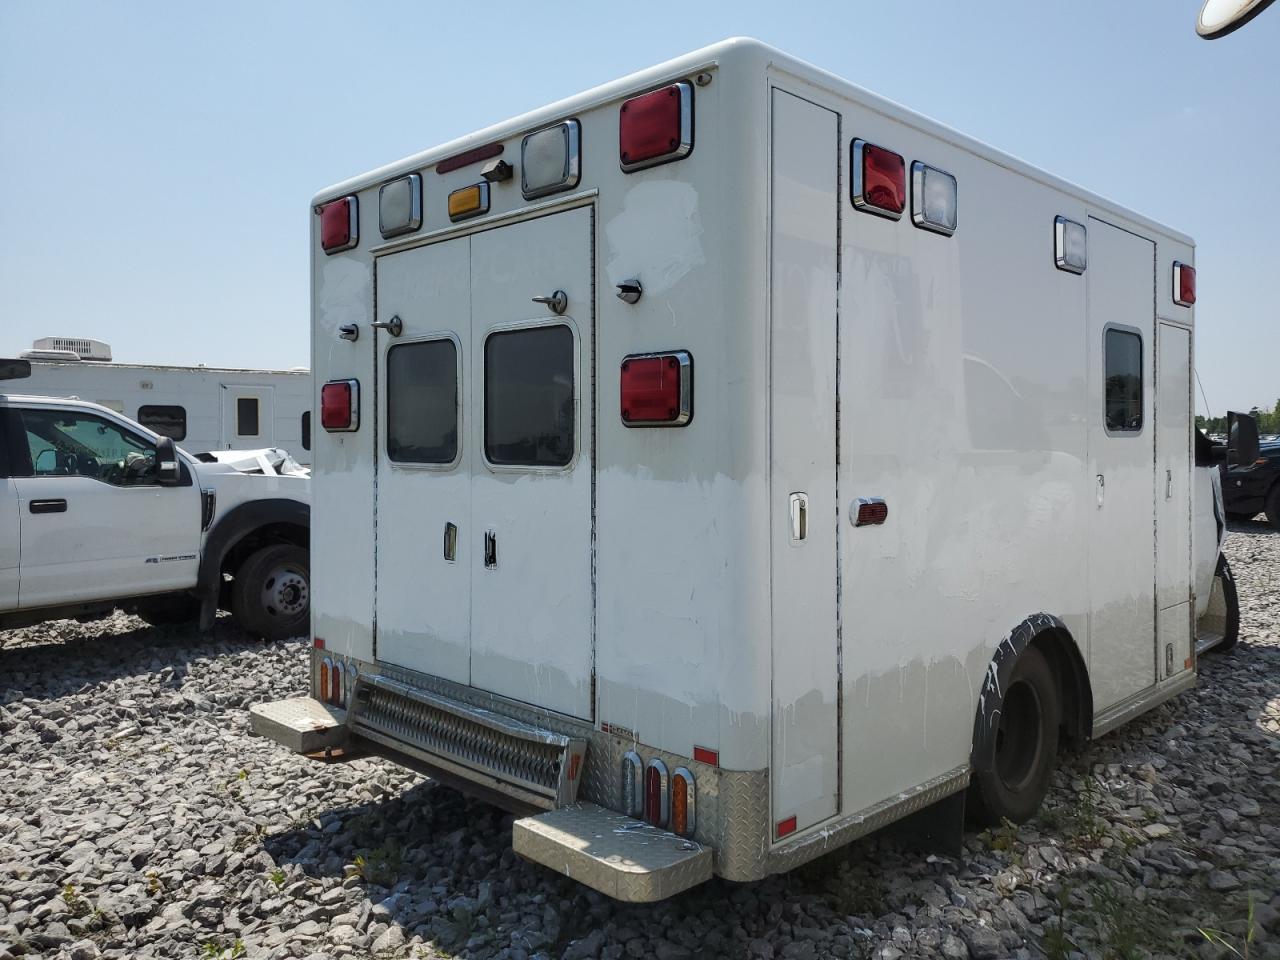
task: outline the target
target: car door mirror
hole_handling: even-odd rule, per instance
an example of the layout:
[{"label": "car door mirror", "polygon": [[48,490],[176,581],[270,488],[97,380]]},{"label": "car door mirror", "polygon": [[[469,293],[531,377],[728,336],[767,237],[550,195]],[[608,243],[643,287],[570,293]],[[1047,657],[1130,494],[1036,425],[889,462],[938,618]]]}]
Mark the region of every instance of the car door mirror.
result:
[{"label": "car door mirror", "polygon": [[1228,412],[1227,467],[1252,465],[1259,455],[1259,437],[1257,421],[1253,415]]},{"label": "car door mirror", "polygon": [[24,379],[30,377],[31,371],[30,361],[23,359],[0,359],[0,380]]},{"label": "car door mirror", "polygon": [[181,474],[175,443],[171,438],[163,437],[158,440],[156,447],[156,454],[157,484],[165,486],[174,486],[180,482]]}]

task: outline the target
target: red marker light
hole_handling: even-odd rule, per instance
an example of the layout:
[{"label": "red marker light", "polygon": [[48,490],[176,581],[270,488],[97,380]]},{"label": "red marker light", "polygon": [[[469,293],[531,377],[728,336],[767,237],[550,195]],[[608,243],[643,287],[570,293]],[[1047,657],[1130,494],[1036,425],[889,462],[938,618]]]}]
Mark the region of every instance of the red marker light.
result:
[{"label": "red marker light", "polygon": [[626,426],[683,426],[692,419],[692,359],[687,352],[678,351],[670,353],[626,357],[621,364],[620,383],[620,416]]},{"label": "red marker light", "polygon": [[794,832],[797,828],[797,819],[794,815],[780,821],[776,825],[776,837],[780,839]]},{"label": "red marker light", "polygon": [[704,763],[713,766],[718,766],[718,751],[714,751],[700,746],[693,747],[693,759],[698,762]]},{"label": "red marker light", "polygon": [[866,498],[858,501],[857,511],[854,521],[854,526],[877,525],[883,524],[887,518],[888,511],[887,504],[879,498]]},{"label": "red marker light", "polygon": [[1196,271],[1194,267],[1174,260],[1173,267],[1173,298],[1176,305],[1183,306],[1190,306],[1196,303]]},{"label": "red marker light", "polygon": [[895,220],[900,218],[906,206],[906,168],[904,159],[900,154],[856,138],[853,143],[851,200],[856,208]]},{"label": "red marker light", "polygon": [[692,86],[686,82],[680,82],[625,101],[619,109],[619,154],[621,170],[628,172],[682,158],[690,153],[693,147],[692,107],[693,103]]},{"label": "red marker light", "polygon": [[359,411],[359,382],[353,379],[332,381],[323,385],[321,393],[321,420],[323,428],[331,432],[350,432],[358,429]]},{"label": "red marker light", "polygon": [[356,247],[358,240],[358,202],[356,196],[348,196],[324,205],[320,210],[321,228],[321,245],[327,255]]}]

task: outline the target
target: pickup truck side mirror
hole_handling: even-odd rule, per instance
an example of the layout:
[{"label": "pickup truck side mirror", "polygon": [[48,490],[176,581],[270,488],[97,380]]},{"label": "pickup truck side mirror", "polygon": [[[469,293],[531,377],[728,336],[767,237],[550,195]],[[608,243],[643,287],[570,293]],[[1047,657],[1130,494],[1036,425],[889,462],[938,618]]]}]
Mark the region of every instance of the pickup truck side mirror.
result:
[{"label": "pickup truck side mirror", "polygon": [[31,372],[30,361],[23,359],[0,359],[0,380],[24,379],[30,377]]},{"label": "pickup truck side mirror", "polygon": [[157,441],[156,454],[157,484],[164,486],[173,486],[179,483],[181,476],[178,458],[174,441],[167,437],[162,437]]},{"label": "pickup truck side mirror", "polygon": [[1253,415],[1228,412],[1227,467],[1251,465],[1259,456],[1259,437],[1257,421]]}]

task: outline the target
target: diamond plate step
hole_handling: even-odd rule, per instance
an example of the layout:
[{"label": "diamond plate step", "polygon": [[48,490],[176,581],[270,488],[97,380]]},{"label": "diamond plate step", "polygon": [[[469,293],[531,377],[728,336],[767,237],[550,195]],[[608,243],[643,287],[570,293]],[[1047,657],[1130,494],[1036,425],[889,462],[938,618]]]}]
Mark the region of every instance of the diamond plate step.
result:
[{"label": "diamond plate step", "polygon": [[273,740],[298,753],[315,753],[328,748],[345,746],[347,740],[346,711],[311,698],[295,698],[250,706],[251,729],[257,734]]},{"label": "diamond plate step", "polygon": [[711,848],[591,803],[582,802],[513,822],[513,847],[516,853],[621,901],[650,902],[664,899],[711,879],[713,863]]}]

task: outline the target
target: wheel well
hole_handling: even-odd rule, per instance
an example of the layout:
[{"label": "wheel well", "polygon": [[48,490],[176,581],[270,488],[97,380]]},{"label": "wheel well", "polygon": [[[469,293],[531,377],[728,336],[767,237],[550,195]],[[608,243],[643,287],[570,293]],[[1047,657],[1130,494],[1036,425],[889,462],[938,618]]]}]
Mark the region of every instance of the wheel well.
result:
[{"label": "wheel well", "polygon": [[1091,686],[1085,664],[1071,635],[1063,629],[1051,628],[1038,633],[1031,642],[1049,661],[1057,682],[1062,710],[1062,732],[1067,743],[1077,749],[1092,737],[1093,706]]},{"label": "wheel well", "polygon": [[303,525],[286,522],[277,522],[263,525],[252,530],[233,545],[222,559],[220,572],[224,575],[234,575],[246,558],[262,548],[279,544],[290,544],[309,549],[309,528]]}]

